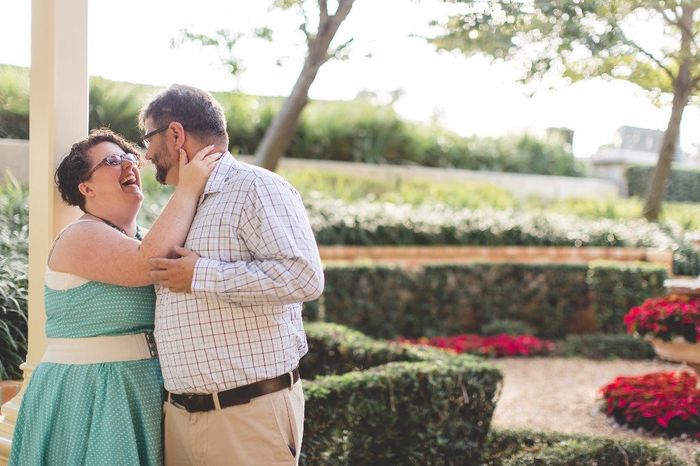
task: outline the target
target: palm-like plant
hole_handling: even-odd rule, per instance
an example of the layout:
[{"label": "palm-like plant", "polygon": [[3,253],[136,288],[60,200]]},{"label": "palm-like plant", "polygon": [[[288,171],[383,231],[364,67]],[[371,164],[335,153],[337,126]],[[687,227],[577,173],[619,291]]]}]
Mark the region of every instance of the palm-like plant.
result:
[{"label": "palm-like plant", "polygon": [[27,189],[11,178],[4,186],[0,186],[0,379],[15,379],[20,377],[19,365],[24,361],[27,350],[27,305],[28,283],[28,220]]}]

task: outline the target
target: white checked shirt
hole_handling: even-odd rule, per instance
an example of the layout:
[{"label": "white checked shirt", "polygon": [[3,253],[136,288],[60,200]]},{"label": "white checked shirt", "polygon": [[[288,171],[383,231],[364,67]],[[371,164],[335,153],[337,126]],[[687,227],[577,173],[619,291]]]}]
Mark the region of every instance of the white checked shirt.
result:
[{"label": "white checked shirt", "polygon": [[212,393],[275,377],[293,369],[308,349],[302,322],[302,302],[316,299],[323,291],[323,273],[317,246],[299,193],[281,177],[263,169],[242,163],[226,152],[209,179],[184,246],[201,256],[195,267],[191,293],[174,293],[163,287],[156,287],[157,295],[155,333],[165,388],[174,393]]}]

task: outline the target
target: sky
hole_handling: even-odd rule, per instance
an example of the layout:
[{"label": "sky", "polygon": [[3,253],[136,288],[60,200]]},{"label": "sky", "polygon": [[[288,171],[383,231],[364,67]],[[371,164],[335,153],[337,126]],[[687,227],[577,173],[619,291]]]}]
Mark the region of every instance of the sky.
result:
[{"label": "sky", "polygon": [[[665,130],[671,108],[656,108],[635,85],[620,81],[589,80],[570,85],[560,83],[553,89],[519,84],[520,70],[518,63],[493,63],[481,56],[468,58],[456,53],[438,52],[422,38],[430,34],[429,20],[444,18],[451,6],[438,1],[382,0],[356,0],[350,15],[341,26],[335,44],[353,37],[348,60],[327,62],[322,68],[310,91],[311,99],[353,99],[360,91],[370,91],[386,102],[397,89],[400,96],[394,105],[400,116],[417,121],[434,121],[462,135],[496,136],[527,131],[541,135],[546,127],[567,127],[574,130],[574,154],[579,157],[591,156],[601,145],[611,142],[615,129],[623,125]],[[175,82],[188,84],[214,91],[238,89],[246,93],[264,95],[288,95],[303,63],[305,50],[297,19],[288,13],[269,13],[266,1],[240,0],[146,0],[121,0],[117,2],[89,0],[89,73],[114,80],[166,86]],[[222,28],[245,32],[264,25],[272,27],[276,38],[270,43],[244,39],[239,49],[246,71],[235,81],[221,65],[216,52],[189,43],[174,49],[170,43],[184,29],[201,33],[211,33]],[[30,0],[0,0],[0,63],[30,66]],[[687,107],[681,129],[681,144],[684,150],[695,153],[700,142],[700,110]]]}]

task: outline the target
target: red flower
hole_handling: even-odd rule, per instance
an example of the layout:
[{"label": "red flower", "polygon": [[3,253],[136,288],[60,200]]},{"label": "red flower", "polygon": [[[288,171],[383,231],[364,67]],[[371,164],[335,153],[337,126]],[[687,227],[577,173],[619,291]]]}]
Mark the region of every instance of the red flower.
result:
[{"label": "red flower", "polygon": [[628,333],[643,335],[648,335],[670,341],[672,337],[680,336],[692,343],[700,340],[700,298],[690,298],[686,296],[671,295],[666,297],[648,299],[640,306],[631,308],[624,318]]},{"label": "red flower", "polygon": [[450,337],[435,337],[428,339],[424,337],[417,339],[399,339],[403,342],[415,344],[424,344],[460,353],[467,353],[493,357],[526,356],[546,354],[554,349],[554,345],[551,341],[539,339],[530,335],[513,336],[506,334],[500,334],[495,336],[485,337],[475,334],[463,334]]},{"label": "red flower", "polygon": [[620,423],[635,428],[642,428],[652,432],[675,436],[686,434],[700,440],[700,389],[696,388],[698,380],[696,375],[688,372],[670,372],[666,373],[655,373],[631,377],[618,377],[611,383],[601,388],[600,392],[605,402],[606,413],[614,418]]}]

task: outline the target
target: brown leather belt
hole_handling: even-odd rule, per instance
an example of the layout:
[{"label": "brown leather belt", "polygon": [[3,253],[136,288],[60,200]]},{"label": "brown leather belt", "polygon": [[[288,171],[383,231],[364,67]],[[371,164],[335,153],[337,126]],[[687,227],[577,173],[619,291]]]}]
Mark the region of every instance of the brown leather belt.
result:
[{"label": "brown leather belt", "polygon": [[219,404],[221,409],[236,405],[245,404],[249,402],[254,398],[281,390],[285,388],[289,388],[299,380],[299,372],[297,367],[291,371],[274,378],[260,381],[220,392],[216,394],[178,394],[166,392],[166,399],[174,405],[184,409],[191,413],[208,411],[216,409],[214,397],[218,396]]}]

